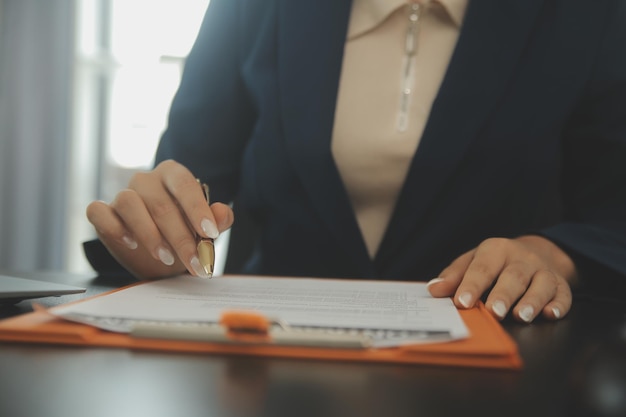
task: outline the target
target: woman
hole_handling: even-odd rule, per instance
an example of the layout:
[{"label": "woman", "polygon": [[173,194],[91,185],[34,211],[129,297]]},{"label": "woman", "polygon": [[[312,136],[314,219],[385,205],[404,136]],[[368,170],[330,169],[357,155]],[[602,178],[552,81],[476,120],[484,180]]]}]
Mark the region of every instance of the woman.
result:
[{"label": "woman", "polygon": [[[433,296],[453,296],[458,308],[471,308],[484,294],[486,306],[501,320],[509,313],[526,323],[540,315],[557,320],[569,312],[575,282],[591,282],[599,272],[619,280],[626,274],[626,163],[626,7],[623,2],[606,0],[589,7],[581,1],[443,1],[328,0],[324,1],[213,0],[186,66],[157,155],[155,170],[137,175],[112,203],[93,202],[86,211],[101,241],[123,267],[142,279],[187,272],[206,276],[196,252],[195,235],[213,238],[233,224],[233,213],[227,204],[237,197],[237,208],[248,212],[259,224],[262,232],[244,272],[258,274],[428,281]],[[209,184],[213,203],[208,207],[196,178]]]}]

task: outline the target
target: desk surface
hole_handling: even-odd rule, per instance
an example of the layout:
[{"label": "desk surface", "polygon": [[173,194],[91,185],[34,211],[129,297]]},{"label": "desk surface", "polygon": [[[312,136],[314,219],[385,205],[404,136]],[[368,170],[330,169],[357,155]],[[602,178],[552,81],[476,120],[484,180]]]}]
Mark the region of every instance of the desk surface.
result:
[{"label": "desk surface", "polygon": [[[506,320],[503,324],[518,343],[525,365],[521,372],[500,371],[405,365],[349,364],[328,362],[141,352],[118,349],[94,349],[0,343],[0,416],[32,417],[125,416],[175,417],[198,416],[266,416],[270,417],[315,416],[333,417],[404,416],[569,416],[626,416],[626,300],[622,299],[578,296],[570,315],[558,322],[537,321],[529,326]],[[123,281],[61,274],[21,274],[22,276],[87,287],[87,297],[127,283]],[[30,302],[23,302],[15,306],[0,307],[0,319],[30,311]],[[37,300],[49,306],[81,298],[84,294]]]}]

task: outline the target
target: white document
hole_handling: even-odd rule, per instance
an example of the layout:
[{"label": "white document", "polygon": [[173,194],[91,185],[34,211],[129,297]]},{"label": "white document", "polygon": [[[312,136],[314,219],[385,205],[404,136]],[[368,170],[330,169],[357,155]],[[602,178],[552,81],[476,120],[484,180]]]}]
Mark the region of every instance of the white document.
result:
[{"label": "white document", "polygon": [[392,346],[407,343],[422,343],[431,341],[454,340],[468,337],[468,330],[450,298],[434,298],[429,295],[425,283],[409,282],[242,276],[225,276],[208,279],[183,275],[178,277],[149,282],[85,301],[51,309],[51,313],[63,318],[96,326],[110,331],[131,332],[137,323],[150,323],[193,326],[216,325],[224,311],[249,311],[259,313],[269,318],[286,322],[290,328],[342,333],[360,332],[373,338],[376,346]]}]

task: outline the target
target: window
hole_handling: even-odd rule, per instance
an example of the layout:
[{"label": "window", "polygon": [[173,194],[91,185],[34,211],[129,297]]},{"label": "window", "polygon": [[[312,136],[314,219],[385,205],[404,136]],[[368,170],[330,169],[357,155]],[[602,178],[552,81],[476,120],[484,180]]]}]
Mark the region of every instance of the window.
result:
[{"label": "window", "polygon": [[[209,0],[79,0],[77,18],[76,76],[75,89],[76,93],[74,163],[81,175],[74,179],[72,186],[76,198],[74,222],[72,229],[70,270],[82,271],[88,268],[79,243],[94,236],[91,226],[84,222],[84,207],[95,198],[111,201],[119,190],[125,187],[133,173],[152,166],[157,143],[166,125],[167,113],[180,79],[185,58],[193,44],[208,4]],[[225,235],[215,244],[219,259],[228,239]]]}]

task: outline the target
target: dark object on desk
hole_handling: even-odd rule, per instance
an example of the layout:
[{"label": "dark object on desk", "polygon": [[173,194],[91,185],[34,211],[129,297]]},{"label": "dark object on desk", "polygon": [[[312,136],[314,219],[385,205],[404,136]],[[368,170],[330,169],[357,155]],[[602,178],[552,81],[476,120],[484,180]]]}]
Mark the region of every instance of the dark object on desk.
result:
[{"label": "dark object on desk", "polygon": [[0,275],[0,304],[15,304],[23,300],[51,296],[57,296],[69,294],[83,293],[87,289],[62,284],[46,282],[37,280],[33,280],[12,276]]}]

